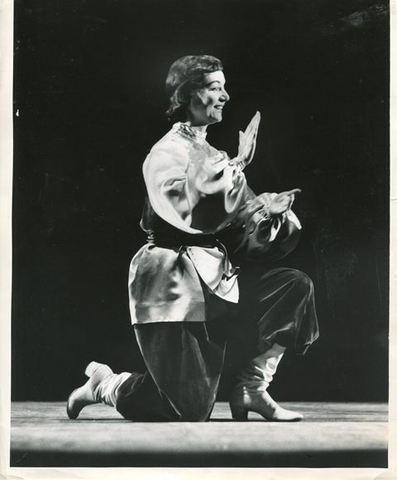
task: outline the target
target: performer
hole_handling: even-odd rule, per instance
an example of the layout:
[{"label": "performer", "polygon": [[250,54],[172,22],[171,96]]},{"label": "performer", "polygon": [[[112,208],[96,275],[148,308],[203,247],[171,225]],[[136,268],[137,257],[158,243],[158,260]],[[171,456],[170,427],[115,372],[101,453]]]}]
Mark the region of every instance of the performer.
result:
[{"label": "performer", "polygon": [[170,131],[153,146],[142,168],[148,194],[140,227],[148,234],[148,240],[131,261],[129,277],[130,312],[138,344],[147,369],[145,373],[115,373],[106,365],[92,361],[85,370],[89,380],[70,395],[67,405],[68,416],[74,420],[86,405],[101,402],[116,408],[125,418],[136,421],[205,421],[209,419],[215,402],[224,360],[226,339],[232,316],[237,316],[240,334],[255,331],[257,344],[248,363],[239,374],[230,399],[231,415],[238,420],[246,420],[249,411],[259,412],[267,421],[292,421],[301,419],[303,415],[282,408],[270,396],[267,389],[286,348],[293,348],[302,355],[318,336],[312,281],[303,273],[296,270],[270,267],[269,262],[290,252],[297,244],[301,224],[291,208],[299,189],[256,196],[247,185],[244,170],[254,156],[260,117],[258,111],[244,132],[240,132],[238,154],[234,159],[210,146],[206,139],[207,127],[222,120],[224,106],[229,101],[222,64],[217,58],[206,55],[182,57],[170,67],[165,87],[171,104],[166,114],[174,123]]}]

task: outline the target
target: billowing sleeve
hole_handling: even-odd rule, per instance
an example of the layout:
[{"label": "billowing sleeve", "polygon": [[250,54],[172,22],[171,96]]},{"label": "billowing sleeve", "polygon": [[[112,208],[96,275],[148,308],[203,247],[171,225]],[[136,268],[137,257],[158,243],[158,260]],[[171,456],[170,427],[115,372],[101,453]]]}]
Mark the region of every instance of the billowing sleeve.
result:
[{"label": "billowing sleeve", "polygon": [[176,141],[170,139],[159,143],[152,149],[143,166],[143,173],[150,203],[156,214],[171,225],[185,232],[193,234],[213,233],[225,227],[234,217],[239,210],[245,194],[246,184],[245,177],[240,168],[232,163],[225,154],[209,147],[205,149],[194,146],[188,148]]},{"label": "billowing sleeve", "polygon": [[264,193],[257,196],[250,190],[247,200],[238,213],[232,223],[234,230],[233,253],[240,258],[247,260],[261,260],[272,261],[283,257],[292,251],[296,246],[299,240],[301,225],[298,219],[292,210],[289,210],[283,214],[271,217],[269,214],[269,206],[276,193]]}]

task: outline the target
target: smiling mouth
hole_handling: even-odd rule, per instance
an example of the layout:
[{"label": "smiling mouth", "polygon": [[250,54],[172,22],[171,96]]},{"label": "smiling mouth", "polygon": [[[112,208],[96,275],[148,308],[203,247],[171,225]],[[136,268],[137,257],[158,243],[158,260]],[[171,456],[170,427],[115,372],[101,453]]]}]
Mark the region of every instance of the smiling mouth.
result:
[{"label": "smiling mouth", "polygon": [[222,110],[223,109],[223,105],[220,105],[213,107],[218,110]]}]

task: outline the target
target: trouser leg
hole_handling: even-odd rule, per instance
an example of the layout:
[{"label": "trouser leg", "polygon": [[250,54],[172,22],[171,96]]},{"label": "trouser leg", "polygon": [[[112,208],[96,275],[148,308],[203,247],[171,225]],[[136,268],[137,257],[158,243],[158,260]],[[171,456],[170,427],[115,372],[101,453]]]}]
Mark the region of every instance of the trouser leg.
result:
[{"label": "trouser leg", "polygon": [[[259,337],[258,351],[262,353],[275,343],[288,348],[293,348],[297,354],[305,354],[310,345],[318,338],[319,334],[317,317],[315,308],[314,289],[311,279],[301,271],[283,268],[271,270],[261,275],[258,285],[258,293],[259,303],[258,307],[259,319],[258,323]],[[249,294],[247,300],[249,301]]]},{"label": "trouser leg", "polygon": [[234,317],[232,333],[230,341],[231,347],[236,358],[237,367],[241,367],[246,362],[263,353],[275,343],[287,348],[293,348],[297,354],[304,354],[312,343],[319,337],[318,324],[315,308],[314,291],[311,279],[305,274],[297,270],[284,268],[271,269],[267,271],[255,266],[246,266],[242,271],[239,277],[240,293],[240,301]]},{"label": "trouser leg", "polygon": [[147,370],[146,374],[134,374],[120,386],[117,401],[117,410],[126,418],[137,421],[204,421],[208,419],[215,402],[224,356],[224,342],[220,333],[220,321],[205,323],[182,322],[172,323],[154,323],[135,326],[135,333]]},{"label": "trouser leg", "polygon": [[166,397],[157,388],[152,378],[148,372],[142,373],[133,372],[123,383],[119,388],[116,403],[116,408],[120,414],[129,420],[140,422],[178,421],[178,416]]}]

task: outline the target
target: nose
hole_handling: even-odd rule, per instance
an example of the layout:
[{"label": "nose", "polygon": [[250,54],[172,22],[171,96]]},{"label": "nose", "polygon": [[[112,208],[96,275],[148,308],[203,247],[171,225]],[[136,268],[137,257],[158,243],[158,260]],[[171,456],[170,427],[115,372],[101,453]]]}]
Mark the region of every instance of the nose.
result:
[{"label": "nose", "polygon": [[223,88],[221,98],[221,100],[225,102],[225,103],[230,100],[230,97],[227,91]]}]

